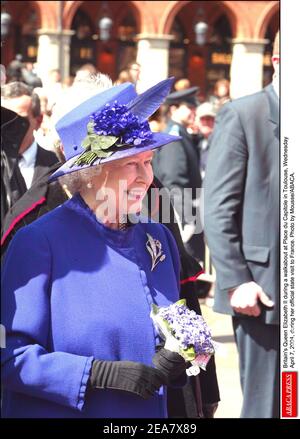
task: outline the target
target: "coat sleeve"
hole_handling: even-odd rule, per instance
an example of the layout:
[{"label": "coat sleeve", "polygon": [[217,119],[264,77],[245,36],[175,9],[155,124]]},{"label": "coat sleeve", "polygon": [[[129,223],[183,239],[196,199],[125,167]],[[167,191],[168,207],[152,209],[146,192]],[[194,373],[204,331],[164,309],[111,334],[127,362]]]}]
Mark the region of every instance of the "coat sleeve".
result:
[{"label": "coat sleeve", "polygon": [[231,103],[224,106],[218,115],[210,147],[204,185],[204,230],[217,275],[217,281],[220,289],[226,290],[253,280],[244,257],[241,246],[242,240],[239,222],[241,218],[248,157],[247,142],[237,110],[236,110]]},{"label": "coat sleeve", "polygon": [[161,224],[161,226],[163,229],[166,236],[170,251],[172,259],[174,270],[176,277],[178,289],[178,299],[176,300],[179,300],[180,283],[180,276],[181,266],[179,252],[177,244],[174,237],[171,232],[170,232],[166,226]]},{"label": "coat sleeve", "polygon": [[2,310],[2,320],[6,333],[6,347],[2,353],[2,377],[4,385],[9,390],[44,399],[79,410],[83,409],[86,389],[93,357],[86,357],[64,352],[51,352],[49,344],[51,320],[50,307],[51,278],[51,253],[47,239],[37,227],[31,225],[17,232],[8,249],[4,262],[2,278],[2,295],[3,299]]}]

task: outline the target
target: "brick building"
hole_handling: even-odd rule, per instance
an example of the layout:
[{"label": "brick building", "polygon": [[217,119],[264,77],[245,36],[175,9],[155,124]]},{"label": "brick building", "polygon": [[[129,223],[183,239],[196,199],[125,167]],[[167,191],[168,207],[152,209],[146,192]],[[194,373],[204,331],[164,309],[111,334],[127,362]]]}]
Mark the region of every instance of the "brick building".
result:
[{"label": "brick building", "polygon": [[[51,69],[60,68],[63,78],[75,73],[76,69],[83,64],[92,63],[101,71],[116,79],[120,71],[131,61],[136,60],[142,65],[141,82],[141,89],[147,88],[155,82],[173,74],[177,78],[188,77],[194,85],[199,85],[207,94],[217,79],[230,77],[232,97],[236,97],[256,91],[271,80],[272,72],[271,59],[272,41],[279,27],[279,1],[80,1],[3,1],[1,5],[1,32],[4,12],[10,15],[10,25],[2,32],[2,63],[6,65],[15,58],[17,53],[21,53],[24,61],[36,62],[38,71],[42,79],[46,79]],[[195,26],[200,23],[207,25],[204,44],[198,44],[201,34],[195,32]],[[100,26],[105,33],[105,25],[111,25],[109,35],[100,37]]]}]

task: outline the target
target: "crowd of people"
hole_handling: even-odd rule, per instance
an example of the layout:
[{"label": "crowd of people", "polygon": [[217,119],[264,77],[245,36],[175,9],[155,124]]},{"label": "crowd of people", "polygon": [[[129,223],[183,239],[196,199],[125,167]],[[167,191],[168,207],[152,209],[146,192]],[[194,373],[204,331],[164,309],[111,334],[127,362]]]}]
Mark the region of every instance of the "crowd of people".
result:
[{"label": "crowd of people", "polygon": [[[217,272],[215,306],[217,311],[233,315],[233,324],[240,360],[240,372],[244,401],[241,417],[279,417],[279,286],[277,277],[279,253],[277,204],[279,188],[278,157],[274,152],[278,143],[279,42],[275,41],[273,59],[275,73],[273,83],[255,95],[231,101],[229,80],[221,79],[215,85],[214,94],[204,99],[187,78],[165,80],[138,96],[136,89],[142,68],[136,60],[120,73],[115,84],[90,64],[82,66],[73,77],[62,83],[59,70],[50,71],[48,84],[42,84],[32,65],[24,64],[18,57],[8,68],[1,89],[2,102],[1,189],[1,253],[3,257],[3,323],[6,329],[7,345],[3,357],[3,408],[5,417],[129,417],[168,417],[213,418],[220,399],[214,356],[200,375],[187,378],[185,362],[180,355],[164,348],[150,318],[150,304],[165,306],[184,297],[190,309],[201,315],[198,298],[206,295],[211,285],[200,277],[207,243]],[[150,266],[146,243],[150,235],[164,253],[164,257],[153,271]],[[168,221],[162,215],[166,202],[169,206]],[[260,205],[267,206],[263,215],[256,215]],[[120,186],[125,182],[126,190],[120,193]]]}]

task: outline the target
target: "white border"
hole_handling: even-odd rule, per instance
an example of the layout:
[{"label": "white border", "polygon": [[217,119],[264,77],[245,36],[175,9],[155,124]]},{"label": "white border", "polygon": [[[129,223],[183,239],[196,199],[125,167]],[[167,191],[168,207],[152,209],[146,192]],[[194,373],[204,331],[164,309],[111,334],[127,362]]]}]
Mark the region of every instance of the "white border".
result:
[{"label": "white border", "polygon": [[[281,371],[298,371],[298,393],[297,397],[298,407],[298,419],[300,410],[299,403],[299,390],[300,348],[300,294],[300,279],[299,275],[300,269],[300,202],[299,198],[300,186],[300,174],[299,170],[300,158],[300,143],[299,139],[300,135],[300,65],[299,61],[300,57],[299,40],[300,20],[299,22],[300,10],[299,2],[292,0],[281,0],[280,4],[281,8],[281,117],[280,121],[281,133],[281,197],[283,193],[283,170],[284,138],[288,137],[288,175],[294,173],[295,179],[294,183],[295,189],[295,285],[295,353],[295,364],[293,368],[283,368],[283,320],[281,320]],[[283,247],[281,249],[281,319],[283,319]],[[281,198],[281,226],[283,225],[283,203]],[[283,229],[281,228],[281,242],[282,240]],[[289,320],[289,330],[291,325]],[[290,195],[288,199],[290,202]]]}]

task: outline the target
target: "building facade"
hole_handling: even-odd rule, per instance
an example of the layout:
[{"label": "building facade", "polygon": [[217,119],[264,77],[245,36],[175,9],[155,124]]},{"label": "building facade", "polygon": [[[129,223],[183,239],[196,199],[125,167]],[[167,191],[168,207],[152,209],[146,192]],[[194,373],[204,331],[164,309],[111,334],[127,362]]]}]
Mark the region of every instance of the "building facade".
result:
[{"label": "building facade", "polygon": [[[42,80],[46,80],[50,70],[59,69],[63,78],[73,75],[82,64],[92,63],[99,71],[109,74],[114,81],[120,72],[132,61],[137,60],[141,65],[140,91],[169,76],[188,77],[193,85],[199,85],[204,94],[209,93],[216,81],[222,78],[231,79],[231,93],[233,98],[257,91],[271,81],[272,74],[271,55],[273,39],[279,28],[279,1],[262,1],[13,1],[1,2],[1,30],[2,32],[2,13],[9,13],[10,23],[2,33],[2,62],[6,67],[18,53],[22,54],[23,61],[36,63],[37,70]],[[200,34],[204,22],[206,33]]]}]

